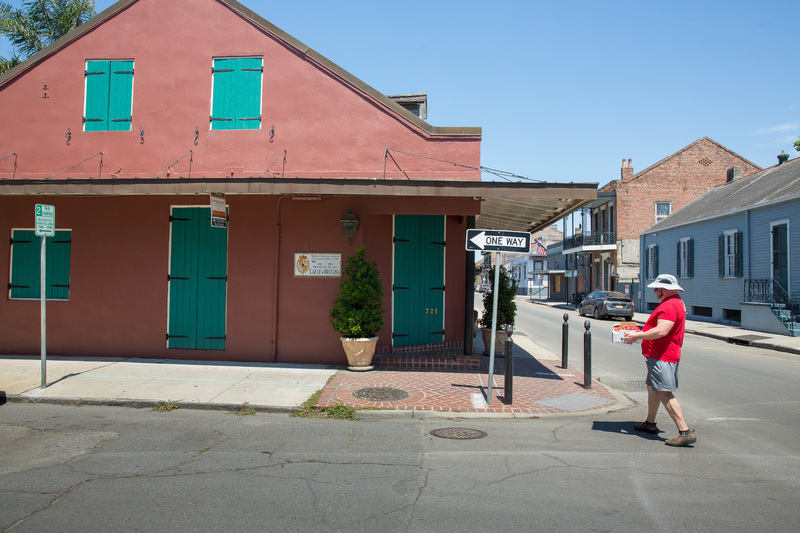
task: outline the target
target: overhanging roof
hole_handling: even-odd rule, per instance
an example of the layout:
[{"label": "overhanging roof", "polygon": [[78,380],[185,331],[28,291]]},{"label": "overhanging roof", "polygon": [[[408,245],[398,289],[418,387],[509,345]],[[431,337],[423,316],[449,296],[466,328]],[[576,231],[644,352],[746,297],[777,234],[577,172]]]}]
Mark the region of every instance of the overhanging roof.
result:
[{"label": "overhanging roof", "polygon": [[482,200],[480,213],[476,218],[476,228],[534,232],[546,228],[573,211],[589,204],[597,198],[597,183],[583,183],[579,184],[435,180],[415,180],[336,178],[270,178],[153,178],[131,179],[58,179],[42,180],[14,179],[0,180],[0,196],[40,195],[65,196],[193,195],[213,192],[234,195],[309,195],[332,196],[393,196],[471,198]]}]

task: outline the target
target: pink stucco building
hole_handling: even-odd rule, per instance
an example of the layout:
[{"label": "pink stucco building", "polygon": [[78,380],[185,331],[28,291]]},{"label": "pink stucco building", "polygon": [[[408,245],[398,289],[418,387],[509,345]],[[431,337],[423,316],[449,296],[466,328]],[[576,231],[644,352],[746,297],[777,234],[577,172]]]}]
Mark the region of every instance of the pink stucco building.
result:
[{"label": "pink stucco building", "polygon": [[[487,204],[502,211],[503,198],[539,198],[539,215],[526,214],[530,229],[595,198],[597,184],[558,186],[480,182],[480,127],[434,127],[233,0],[123,0],[0,78],[0,234],[10,236],[10,247],[0,247],[0,271],[9,281],[8,295],[0,301],[0,354],[36,354],[39,349],[38,237],[33,237],[35,204],[55,206],[57,233],[48,246],[48,278],[58,281],[48,291],[48,353],[63,355],[115,356],[341,364],[344,356],[327,316],[340,280],[337,268],[357,247],[365,244],[367,257],[377,262],[384,282],[386,320],[379,342],[379,353],[435,347],[462,351],[468,345],[472,296],[463,236]],[[211,227],[209,193],[224,193],[228,227]],[[344,237],[340,221],[350,210],[359,222],[354,238]]]}]

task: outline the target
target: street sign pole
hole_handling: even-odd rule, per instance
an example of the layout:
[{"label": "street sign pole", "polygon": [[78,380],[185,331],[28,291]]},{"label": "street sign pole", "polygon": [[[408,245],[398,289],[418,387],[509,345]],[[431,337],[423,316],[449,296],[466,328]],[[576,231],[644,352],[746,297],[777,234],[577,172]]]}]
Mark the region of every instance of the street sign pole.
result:
[{"label": "street sign pole", "polygon": [[47,384],[46,375],[46,266],[46,237],[55,237],[55,207],[51,205],[36,204],[35,209],[35,235],[41,237],[40,272],[40,312],[41,322],[40,326],[41,336],[41,388],[46,388]]},{"label": "street sign pole", "polygon": [[493,291],[492,325],[489,367],[487,405],[492,403],[492,395],[496,334],[496,329],[498,301],[498,291],[501,256],[501,252],[519,252],[526,253],[530,252],[531,234],[526,232],[468,229],[466,236],[466,249],[470,251],[491,252],[494,259],[495,277]]},{"label": "street sign pole", "polygon": [[40,279],[41,325],[41,381],[40,388],[44,389],[47,385],[46,376],[46,236],[42,235],[41,237]]},{"label": "street sign pole", "polygon": [[495,267],[495,276],[493,290],[492,328],[491,335],[491,340],[488,381],[487,401],[487,405],[490,405],[492,400],[492,393],[495,353],[496,337],[496,327],[498,308],[498,292],[500,265],[500,259],[501,257],[499,252],[493,252]]}]

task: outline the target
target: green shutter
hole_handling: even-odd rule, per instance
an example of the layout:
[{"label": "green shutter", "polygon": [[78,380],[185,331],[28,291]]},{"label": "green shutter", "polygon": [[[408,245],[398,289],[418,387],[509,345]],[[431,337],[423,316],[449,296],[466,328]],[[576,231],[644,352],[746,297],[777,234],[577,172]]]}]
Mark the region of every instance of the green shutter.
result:
[{"label": "green shutter", "polygon": [[678,240],[677,245],[677,255],[676,253],[677,258],[676,275],[679,279],[681,276],[681,270],[682,248],[682,242]]},{"label": "green shutter", "polygon": [[718,237],[718,274],[721,279],[725,276],[725,235],[721,233]]},{"label": "green shutter", "polygon": [[658,277],[659,273],[659,246],[657,245],[653,247],[654,256],[654,260],[653,271],[652,273],[654,278]]},{"label": "green shutter", "polygon": [[401,346],[440,343],[444,341],[444,216],[436,216],[396,215],[395,220],[393,295],[393,346]]},{"label": "green shutter", "polygon": [[173,208],[171,222],[171,249],[170,254],[168,322],[168,348],[211,350],[224,350],[226,338],[227,235],[227,228],[217,228],[210,225],[210,208]]},{"label": "green shutter", "polygon": [[133,60],[124,61],[87,61],[85,74],[86,80],[86,100],[85,104],[84,127],[85,131],[129,131],[131,127],[131,119],[133,84]]},{"label": "green shutter", "polygon": [[110,68],[109,93],[109,125],[108,129],[111,131],[131,131],[133,79],[133,61],[110,61]]},{"label": "green shutter", "polygon": [[85,124],[84,127],[85,131],[107,131],[109,128],[109,120],[108,109],[110,82],[110,61],[87,61],[85,74],[86,80]]},{"label": "green shutter", "polygon": [[739,231],[735,234],[735,264],[734,268],[735,270],[734,275],[739,278],[743,277],[743,232]]},{"label": "green shutter", "polygon": [[[36,236],[34,230],[16,230],[12,232],[11,249],[11,277],[9,285],[9,299],[40,299],[41,245],[41,237]],[[54,237],[46,237],[46,299],[51,300],[69,300],[70,261],[71,251],[71,231],[58,230]]]},{"label": "green shutter", "polygon": [[688,271],[686,274],[687,277],[692,278],[694,277],[694,240],[689,238],[688,243],[688,262],[687,260],[688,267]]},{"label": "green shutter", "polygon": [[250,129],[259,129],[261,121],[261,92],[263,67],[261,57],[256,58],[231,58],[214,60],[213,75],[213,97],[211,122],[213,130]]}]

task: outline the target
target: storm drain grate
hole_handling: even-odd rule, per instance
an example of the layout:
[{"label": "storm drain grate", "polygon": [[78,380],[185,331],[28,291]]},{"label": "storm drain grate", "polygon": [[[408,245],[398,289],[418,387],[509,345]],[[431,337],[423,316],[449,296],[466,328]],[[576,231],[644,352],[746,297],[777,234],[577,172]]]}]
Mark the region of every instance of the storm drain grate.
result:
[{"label": "storm drain grate", "polygon": [[486,432],[480,430],[467,428],[441,428],[430,431],[430,434],[437,437],[449,439],[461,439],[461,440],[482,438],[487,436]]},{"label": "storm drain grate", "polygon": [[751,346],[753,341],[768,339],[769,337],[757,335],[743,335],[735,337],[730,337],[727,339],[729,343],[740,345]]},{"label": "storm drain grate", "polygon": [[353,396],[360,399],[370,401],[398,401],[406,399],[411,395],[408,392],[400,389],[389,387],[367,387],[356,390],[352,394]]}]

